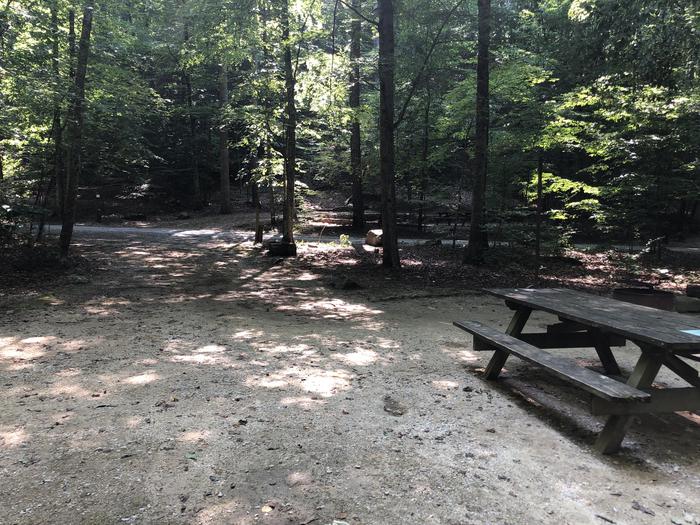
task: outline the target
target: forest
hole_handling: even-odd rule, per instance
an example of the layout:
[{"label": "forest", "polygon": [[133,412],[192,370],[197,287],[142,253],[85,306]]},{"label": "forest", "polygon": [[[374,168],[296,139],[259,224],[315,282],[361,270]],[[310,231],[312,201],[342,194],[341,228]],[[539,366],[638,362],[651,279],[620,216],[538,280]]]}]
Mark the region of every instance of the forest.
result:
[{"label": "forest", "polygon": [[640,524],[700,525],[700,0],[0,0],[0,522],[11,524],[333,525]]},{"label": "forest", "polygon": [[[362,230],[368,206],[380,212],[385,238],[384,264],[399,267],[397,216],[419,226],[437,209],[472,223],[459,234],[471,238],[471,259],[481,259],[483,238],[552,249],[574,241],[642,243],[659,237],[678,238],[692,232],[697,219],[700,134],[698,72],[699,11],[697,1],[519,0],[495,2],[407,0],[395,3],[341,0],[275,1],[109,1],[93,2],[6,0],[0,12],[0,168],[3,234],[8,238],[20,223],[37,225],[52,220],[94,220],[127,201],[139,198],[158,202],[162,211],[207,209],[225,214],[233,211],[232,191],[245,192],[244,203],[265,209],[264,228],[279,227],[284,239],[292,242],[297,212],[310,192],[333,192],[351,205],[353,229]],[[62,247],[65,256],[71,234],[67,230]]]}]

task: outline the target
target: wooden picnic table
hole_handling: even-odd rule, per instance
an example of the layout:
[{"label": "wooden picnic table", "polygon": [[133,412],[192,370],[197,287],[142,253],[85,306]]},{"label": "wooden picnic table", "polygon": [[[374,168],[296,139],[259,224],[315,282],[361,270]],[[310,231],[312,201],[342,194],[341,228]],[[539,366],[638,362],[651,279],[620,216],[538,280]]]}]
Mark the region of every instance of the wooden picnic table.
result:
[{"label": "wooden picnic table", "polygon": [[[597,415],[607,415],[608,419],[596,442],[596,448],[604,453],[612,453],[619,449],[634,414],[643,414],[700,410],[700,379],[698,370],[689,363],[700,359],[700,318],[651,308],[566,289],[487,289],[488,293],[503,299],[515,313],[505,334],[475,323],[454,323],[459,327],[475,335],[475,350],[496,350],[485,371],[488,379],[497,379],[509,355],[513,354],[542,367],[594,394],[592,412]],[[607,376],[597,374],[566,358],[539,350],[550,348],[587,348],[595,348]],[[612,348],[625,345],[627,340],[638,345],[642,353],[625,384],[610,380],[610,376],[620,379],[621,373]],[[549,326],[544,333],[525,333],[524,329],[533,311],[543,311],[557,316],[561,322]],[[689,384],[688,388],[651,389],[660,369],[664,366]]]}]

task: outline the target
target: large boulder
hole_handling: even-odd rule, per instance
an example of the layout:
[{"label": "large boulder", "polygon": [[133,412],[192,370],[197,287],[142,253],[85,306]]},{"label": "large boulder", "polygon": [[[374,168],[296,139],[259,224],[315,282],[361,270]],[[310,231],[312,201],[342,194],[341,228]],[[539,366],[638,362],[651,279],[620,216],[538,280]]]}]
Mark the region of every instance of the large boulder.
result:
[{"label": "large boulder", "polygon": [[374,229],[376,230],[371,230],[367,233],[366,242],[367,245],[377,247],[381,247],[383,244],[383,231],[380,229]]}]

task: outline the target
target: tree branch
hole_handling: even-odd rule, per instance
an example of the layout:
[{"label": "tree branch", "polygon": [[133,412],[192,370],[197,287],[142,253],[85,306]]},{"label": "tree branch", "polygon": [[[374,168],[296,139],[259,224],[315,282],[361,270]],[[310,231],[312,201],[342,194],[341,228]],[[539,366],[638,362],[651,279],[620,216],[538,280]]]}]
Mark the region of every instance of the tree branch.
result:
[{"label": "tree branch", "polygon": [[343,5],[352,11],[358,16],[367,22],[371,24],[376,27],[380,26],[379,25],[378,21],[371,19],[365,15],[353,6],[344,0],[339,0]]},{"label": "tree branch", "polygon": [[434,38],[422,64],[416,76],[412,82],[407,96],[397,119],[394,124],[395,128],[399,126],[405,117],[409,105],[415,93],[425,71],[439,42],[443,32],[449,21],[457,10],[466,0],[459,0],[452,8],[444,19],[442,24]]}]

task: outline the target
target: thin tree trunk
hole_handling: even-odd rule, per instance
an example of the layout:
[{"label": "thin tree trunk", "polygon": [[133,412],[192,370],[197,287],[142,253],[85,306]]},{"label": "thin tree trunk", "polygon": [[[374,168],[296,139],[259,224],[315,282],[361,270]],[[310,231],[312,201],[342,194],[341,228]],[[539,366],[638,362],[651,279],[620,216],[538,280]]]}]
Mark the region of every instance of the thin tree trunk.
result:
[{"label": "thin tree trunk", "polygon": [[290,35],[289,0],[283,0],[282,27],[284,47],[284,62],[286,102],[285,129],[285,156],[284,161],[285,185],[283,216],[283,242],[294,244],[295,193],[296,167],[296,132],[297,118],[295,98],[296,80],[294,75]]},{"label": "thin tree trunk", "polygon": [[362,0],[352,0],[351,56],[350,89],[350,96],[349,105],[354,114],[351,126],[351,163],[352,185],[353,219],[353,228],[357,230],[364,229],[365,223],[362,171],[361,128],[359,120],[359,111],[361,100],[361,73],[360,66],[361,52],[362,22],[358,14],[361,10]]},{"label": "thin tree trunk", "polygon": [[[66,181],[65,172],[66,164],[64,156],[65,154],[65,147],[62,143],[59,148],[56,144],[56,157],[55,161],[58,163],[56,167],[56,193],[59,215],[62,221],[64,214],[66,189]],[[71,8],[68,15],[69,26],[68,41],[69,55],[68,59],[69,73],[69,80],[74,83],[75,77],[75,63],[74,65],[76,50],[75,25],[75,12]],[[61,142],[63,142],[63,134],[61,131]],[[66,121],[65,126],[69,123]]]},{"label": "thin tree trunk", "polygon": [[380,145],[380,171],[382,202],[382,208],[381,212],[383,235],[383,264],[388,267],[399,268],[401,264],[398,249],[398,240],[396,224],[396,212],[394,123],[395,105],[395,52],[394,11],[393,0],[378,0],[379,22],[379,60],[380,106],[379,131]]},{"label": "thin tree trunk", "polygon": [[68,119],[68,131],[69,145],[66,162],[65,193],[62,220],[62,226],[59,243],[62,258],[68,257],[74,226],[77,196],[81,166],[81,155],[85,94],[85,87],[92,26],[93,8],[87,4],[84,9],[82,27],[75,72],[75,84]]},{"label": "thin tree trunk", "polygon": [[229,135],[225,113],[228,103],[228,69],[227,64],[223,62],[220,69],[219,88],[219,101],[221,113],[221,119],[219,131],[219,150],[220,172],[220,214],[228,214],[232,213],[231,200],[230,170]]},{"label": "thin tree trunk", "polygon": [[[194,112],[194,107],[192,87],[192,81],[190,73],[184,68],[183,77],[186,94],[186,102],[188,110],[188,148],[190,156],[191,167],[192,197],[192,205],[194,209],[198,209],[202,207],[202,200],[199,167],[198,155],[196,143],[197,121]],[[189,21],[185,21],[184,28],[184,42],[187,46],[190,39],[189,28]]]},{"label": "thin tree trunk", "polygon": [[270,226],[271,228],[275,226],[277,221],[276,215],[275,196],[274,190],[275,176],[273,172],[272,161],[272,148],[268,142],[265,146],[265,175],[264,177],[267,182],[269,190],[268,196],[268,200],[270,216]]},{"label": "thin tree trunk", "polygon": [[478,38],[477,83],[476,118],[475,157],[475,176],[472,203],[472,216],[469,241],[464,256],[464,263],[478,263],[482,261],[487,244],[484,221],[485,193],[488,166],[489,104],[489,54],[491,23],[491,0],[479,0],[478,5],[479,9],[478,20],[479,31]]},{"label": "thin tree trunk", "polygon": [[[5,71],[5,58],[7,50],[5,44],[5,33],[10,27],[7,19],[9,11],[12,5],[12,1],[8,0],[4,8],[0,12],[0,70]],[[0,129],[0,181],[4,179],[4,151],[1,142],[5,137],[3,131]]]},{"label": "thin tree trunk", "polygon": [[539,271],[539,264],[541,253],[542,236],[543,204],[543,155],[541,149],[538,154],[537,181],[537,205],[536,228],[536,254],[538,273]]},{"label": "thin tree trunk", "polygon": [[194,108],[193,101],[191,77],[189,73],[185,73],[185,83],[188,111],[188,121],[189,126],[188,131],[188,147],[190,155],[192,184],[192,205],[194,209],[200,209],[202,206],[202,200],[197,143],[197,120],[194,114]]},{"label": "thin tree trunk", "polygon": [[419,211],[419,217],[418,221],[420,230],[422,231],[424,218],[424,208],[425,194],[427,187],[427,165],[429,152],[430,130],[430,117],[432,98],[432,93],[430,87],[429,75],[426,79],[426,99],[424,115],[421,159],[421,163],[419,187],[419,196],[420,200]]},{"label": "thin tree trunk", "polygon": [[[42,191],[39,187],[38,194],[42,208],[46,209],[50,194],[53,190],[54,184],[62,186],[63,152],[63,129],[61,125],[61,100],[62,102],[59,62],[60,57],[58,11],[58,0],[53,0],[50,7],[51,22],[50,27],[52,37],[51,56],[54,97],[54,103],[52,125],[52,139],[54,143],[54,149],[52,159],[52,170],[47,187]],[[46,214],[42,214],[38,225],[37,240],[42,238],[46,220]],[[62,208],[61,202],[57,203],[60,212]]]}]

